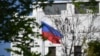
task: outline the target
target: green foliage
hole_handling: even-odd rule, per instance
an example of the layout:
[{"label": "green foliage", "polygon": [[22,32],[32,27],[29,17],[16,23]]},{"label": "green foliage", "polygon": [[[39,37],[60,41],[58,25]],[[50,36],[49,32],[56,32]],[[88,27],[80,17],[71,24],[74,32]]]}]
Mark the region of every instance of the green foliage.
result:
[{"label": "green foliage", "polygon": [[96,40],[94,41],[90,41],[88,44],[87,56],[100,56],[100,41]]},{"label": "green foliage", "polygon": [[5,49],[9,52],[11,52],[11,51],[17,54],[21,55],[21,52],[17,50],[7,49],[9,48]]},{"label": "green foliage", "polygon": [[[20,31],[25,31],[24,35],[23,33],[24,37],[28,35],[29,34],[34,34],[34,32],[32,32],[32,28],[34,28],[34,26],[32,27],[30,27],[31,23],[33,25],[39,26],[38,25],[35,21],[36,20],[32,18],[28,18],[24,17],[27,16],[31,13],[33,9],[32,6],[35,4],[35,5],[39,4],[40,7],[44,7],[45,6],[41,4],[45,4],[43,2],[48,1],[46,0],[37,0],[39,1],[31,0],[0,0],[0,40],[9,41],[15,41],[16,37],[17,39]],[[34,2],[36,2],[38,3],[32,3]],[[41,2],[42,3],[39,3],[37,2]]]},{"label": "green foliage", "polygon": [[[80,2],[82,1],[78,2],[75,2],[75,0],[73,0],[73,4],[75,5],[76,9],[79,9],[77,10],[81,12],[79,13],[86,13],[86,9],[88,9],[92,11],[92,12],[89,13],[94,13],[98,12],[97,7],[98,9],[98,2],[94,0],[89,0],[89,2]],[[85,9],[85,10],[84,11],[84,9]]]},{"label": "green foliage", "polygon": [[20,49],[20,51],[18,50],[8,49],[6,50],[11,51],[18,54],[22,54],[22,51],[25,55],[23,56],[39,56],[40,54],[33,53],[28,49],[30,48],[34,46],[35,45],[31,45],[31,43],[35,43],[34,42],[33,38],[30,37],[38,37],[40,36],[39,32],[34,32],[33,29],[35,28],[39,28],[39,24],[36,22],[35,18],[30,18],[26,17],[29,16],[29,15],[32,11],[34,9],[33,6],[36,5],[40,5],[38,6],[43,8],[48,4],[45,4],[43,3],[47,1],[49,5],[49,3],[51,3],[54,1],[52,0],[48,1],[48,0],[0,0],[0,41],[11,42],[16,43],[14,47],[18,47],[16,48]]}]

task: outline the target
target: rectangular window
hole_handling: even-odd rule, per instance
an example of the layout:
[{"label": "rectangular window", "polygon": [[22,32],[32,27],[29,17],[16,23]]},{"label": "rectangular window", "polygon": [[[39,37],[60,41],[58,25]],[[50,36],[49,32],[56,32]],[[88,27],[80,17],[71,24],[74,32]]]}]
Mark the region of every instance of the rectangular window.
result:
[{"label": "rectangular window", "polygon": [[51,53],[47,56],[56,56],[56,47],[49,47],[49,53]]},{"label": "rectangular window", "polygon": [[62,9],[63,10],[66,10],[66,3],[56,3],[52,4],[52,6],[49,6],[49,5],[44,8],[44,13],[47,15],[57,15],[61,14]]},{"label": "rectangular window", "polygon": [[80,46],[74,46],[74,56],[82,56],[82,52],[80,51],[82,51],[82,47]]},{"label": "rectangular window", "polygon": [[75,3],[75,14],[80,14],[93,13],[98,13],[99,11],[99,3],[97,2],[78,2],[80,3]]}]

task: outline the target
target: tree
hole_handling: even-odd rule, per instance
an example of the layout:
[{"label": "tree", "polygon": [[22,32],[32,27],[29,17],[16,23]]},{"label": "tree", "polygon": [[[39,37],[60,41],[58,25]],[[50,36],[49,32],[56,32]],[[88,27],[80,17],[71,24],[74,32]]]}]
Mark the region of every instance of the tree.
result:
[{"label": "tree", "polygon": [[[34,36],[32,37],[38,37],[38,35],[41,35],[37,32],[34,32],[33,29],[38,28],[39,28],[39,24],[36,22],[35,18],[32,18],[28,17],[31,13],[34,8],[37,8],[37,6],[35,7],[34,5],[38,5],[38,7],[40,7],[44,8],[46,5],[44,2],[48,0],[37,0],[39,1],[35,0],[37,1],[33,0],[0,0],[0,13],[1,11],[0,16],[0,41],[9,42],[13,42],[17,44],[14,46],[20,49],[20,51],[7,49],[8,51],[12,51],[16,53],[22,54],[23,51],[25,55],[23,56],[27,55],[25,56],[35,56],[30,52],[32,51],[28,51],[29,48],[33,46],[33,45],[30,44],[34,42],[33,38],[30,37]],[[52,3],[52,1],[48,1],[48,3]],[[25,53],[27,53],[25,52],[30,53],[26,55]],[[39,3],[40,2],[42,3]]]},{"label": "tree", "polygon": [[98,40],[92,40],[94,41],[90,41],[88,44],[87,55],[88,56],[100,56],[100,41]]}]

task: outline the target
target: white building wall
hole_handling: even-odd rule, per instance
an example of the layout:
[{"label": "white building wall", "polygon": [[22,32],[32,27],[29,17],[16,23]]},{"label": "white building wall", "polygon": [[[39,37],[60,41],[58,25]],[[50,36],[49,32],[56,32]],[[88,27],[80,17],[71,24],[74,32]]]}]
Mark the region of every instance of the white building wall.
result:
[{"label": "white building wall", "polygon": [[[75,44],[73,45],[81,45],[83,40],[84,36],[88,35],[84,33],[80,33],[78,32],[83,32],[83,31],[87,32],[89,29],[89,27],[93,18],[92,16],[94,15],[89,13],[87,14],[75,14],[75,9],[74,5],[68,2],[67,4],[66,2],[66,7],[67,9],[66,10],[62,10],[60,15],[58,16],[62,16],[61,17],[63,21],[66,17],[67,18],[71,21],[71,23],[77,24],[77,18],[80,22],[81,23],[77,26],[75,26],[75,33],[76,31],[75,36],[76,36],[75,40]],[[36,18],[39,22],[43,21],[56,28],[54,25],[54,23],[50,20],[54,18],[50,17],[53,15],[48,15],[48,16],[44,14],[43,10],[39,8],[39,9],[36,10],[36,13],[35,16],[36,14]],[[94,20],[92,28],[93,27],[98,28],[100,31],[100,26],[99,21],[100,21],[99,17],[100,19],[99,12],[95,18],[95,22]],[[97,39],[100,35],[99,31],[98,33],[94,33],[95,34],[91,35],[92,33],[89,33],[87,38],[88,40],[86,42],[90,41],[89,40],[89,37],[93,36],[94,38],[97,37]],[[72,41],[68,39],[73,39],[70,37],[69,36],[66,40],[66,42],[68,46],[68,52],[69,52],[71,45]],[[59,52],[59,50],[56,50],[56,52],[57,56],[60,56],[62,54],[62,46],[59,47],[55,46],[59,49],[60,47],[61,49],[60,48],[61,52]],[[45,43],[46,46],[48,43]],[[58,15],[54,15],[52,16],[56,16]],[[48,47],[50,45],[49,43]],[[100,3],[98,4],[100,5]],[[98,7],[100,8],[100,6]],[[84,48],[83,46],[82,48]]]},{"label": "white building wall", "polygon": [[[38,43],[39,43],[40,47],[37,48],[37,50],[35,48],[32,48],[32,50],[37,51],[42,53],[45,52],[45,55],[48,54],[49,51],[48,47],[52,47],[52,46],[55,46],[56,47],[56,56],[61,56],[61,54],[62,53],[61,50],[62,48],[61,48],[61,44],[54,44],[47,40],[44,43],[45,43],[43,48],[43,45],[40,44],[43,44],[42,42],[38,41],[38,39],[37,39]],[[41,8],[37,9],[33,12],[34,15],[34,12],[36,12],[35,16],[36,16],[37,21],[41,24],[41,21],[48,23],[50,26],[54,27],[53,23],[52,23],[52,21],[50,20],[51,18],[49,18],[48,16],[46,16]],[[41,40],[42,41],[42,40]],[[45,48],[45,49],[44,48]],[[44,49],[44,50],[43,49]],[[41,51],[40,51],[41,50]]]}]

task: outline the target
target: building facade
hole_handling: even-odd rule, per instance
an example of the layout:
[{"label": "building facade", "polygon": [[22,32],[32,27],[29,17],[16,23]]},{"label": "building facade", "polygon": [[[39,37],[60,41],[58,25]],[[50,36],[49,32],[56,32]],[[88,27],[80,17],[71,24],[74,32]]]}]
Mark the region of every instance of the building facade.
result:
[{"label": "building facade", "polygon": [[[73,4],[73,2],[69,0],[67,1],[63,0],[65,1],[53,1],[55,2],[51,5],[53,6],[46,6],[44,9],[38,8],[35,10],[33,10],[33,15],[41,25],[41,21],[43,21],[47,23],[51,26],[58,30],[62,33],[64,37],[61,41],[63,43],[59,44],[58,45],[60,46],[56,46],[57,45],[52,43],[49,41],[46,42],[45,40],[45,46],[48,46],[47,49],[45,48],[45,56],[47,51],[48,54],[49,49],[48,49],[50,46],[54,46],[54,44],[56,48],[56,56],[78,56],[76,55],[86,56],[86,52],[85,54],[84,51],[87,47],[87,44],[89,41],[99,39],[100,33],[99,35],[100,31],[99,33],[100,28],[99,21],[100,21],[99,16],[100,18],[99,14],[100,16],[100,4],[99,0],[98,1],[96,0],[95,4],[91,6],[91,2],[90,2],[86,0],[82,1],[84,0],[78,0],[74,3],[76,3],[80,2],[77,7],[77,4]],[[79,52],[79,54],[75,54],[78,52]],[[84,42],[85,39],[85,44]],[[76,51],[77,50],[79,51]]]},{"label": "building facade", "polygon": [[[76,3],[80,1],[84,2],[82,3],[80,3],[78,7],[73,4],[72,1],[68,0],[62,0],[64,1],[56,0],[58,1],[53,1],[55,2],[51,5],[53,6],[46,6],[43,10],[42,8],[38,8],[33,10],[32,15],[31,17],[35,17],[38,23],[41,24],[42,21],[45,22],[51,26],[58,30],[62,33],[64,37],[61,40],[61,44],[56,44],[52,43],[49,41],[48,40],[44,41],[41,38],[41,37],[37,39],[38,38],[34,38],[35,42],[34,43],[34,47],[30,49],[32,50],[30,51],[38,52],[36,53],[41,53],[41,56],[47,55],[49,52],[50,51],[52,52],[51,56],[76,56],[74,55],[75,51],[74,52],[75,48],[74,47],[80,46],[78,47],[82,50],[78,51],[81,52],[81,56],[86,56],[86,53],[84,53],[84,49],[88,48],[87,47],[87,44],[85,44],[91,40],[94,40],[99,39],[100,34],[99,30],[100,32],[100,23],[99,25],[100,18],[99,20],[100,16],[100,1],[98,0],[97,1],[95,5],[93,6],[89,6],[90,2],[89,2],[86,0],[82,1],[84,0],[77,0]],[[0,47],[0,56],[17,56],[19,55],[15,55],[11,53],[6,52],[5,49],[6,48],[13,48],[12,45],[14,44],[9,43],[5,44],[5,43],[2,44],[1,42]],[[92,7],[93,9],[94,7],[94,13],[92,13],[93,11],[90,9],[88,9]],[[41,32],[41,30],[36,30],[39,31]],[[84,40],[85,38],[85,42],[84,44]],[[80,56],[80,54],[78,55]]]}]

